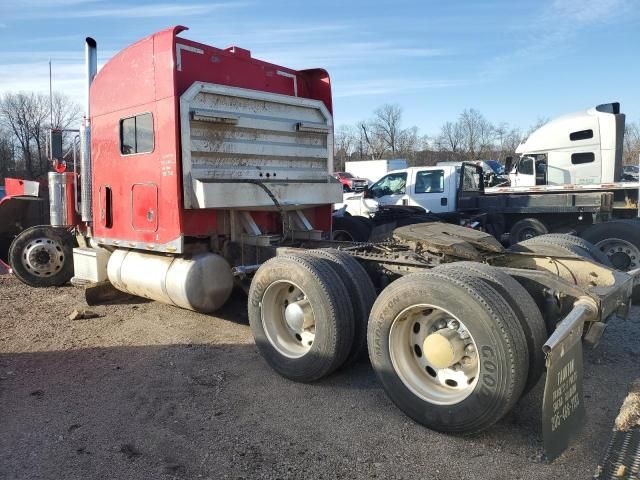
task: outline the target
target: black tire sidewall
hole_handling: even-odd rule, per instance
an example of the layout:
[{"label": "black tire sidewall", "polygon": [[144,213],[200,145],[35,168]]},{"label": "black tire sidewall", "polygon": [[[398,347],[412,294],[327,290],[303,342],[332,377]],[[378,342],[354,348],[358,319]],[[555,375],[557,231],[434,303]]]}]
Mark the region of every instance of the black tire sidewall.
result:
[{"label": "black tire sidewall", "polygon": [[584,230],[580,236],[585,240],[594,244],[594,248],[598,249],[596,244],[604,240],[618,238],[626,241],[632,244],[638,249],[640,249],[640,222],[634,221],[625,221],[612,221],[593,225]]},{"label": "black tire sidewall", "polygon": [[[284,377],[297,381],[306,382],[315,381],[332,372],[343,363],[353,338],[353,330],[344,325],[336,325],[330,319],[343,319],[339,313],[343,307],[339,305],[329,289],[322,289],[319,284],[324,276],[316,277],[309,269],[308,261],[304,259],[294,259],[283,257],[277,257],[264,264],[256,273],[251,283],[248,300],[248,309],[250,325],[256,344],[260,352],[270,366]],[[261,303],[266,289],[277,280],[285,280],[296,284],[302,289],[311,303],[316,323],[315,339],[311,348],[306,354],[298,358],[289,358],[283,355],[272,345],[267,336],[262,323]],[[343,352],[345,342],[348,342],[347,350]],[[348,336],[346,340],[337,337]]]},{"label": "black tire sidewall", "polygon": [[[28,285],[35,287],[45,287],[60,286],[65,284],[72,278],[74,273],[73,256],[74,238],[69,231],[63,229],[46,226],[35,226],[21,232],[13,241],[10,246],[8,255],[9,263],[15,275],[23,282]],[[46,277],[37,276],[28,271],[22,264],[22,257],[24,250],[33,239],[42,237],[49,238],[58,242],[62,247],[65,258],[64,263],[61,269],[53,275]]]},{"label": "black tire sidewall", "polygon": [[[369,324],[368,339],[370,359],[378,377],[393,402],[406,414],[418,422],[438,431],[466,433],[474,433],[482,430],[496,421],[486,419],[494,414],[494,410],[503,408],[499,403],[514,403],[505,386],[513,382],[512,376],[516,374],[501,361],[510,355],[500,330],[486,310],[487,306],[471,297],[465,289],[444,281],[442,277],[429,278],[425,275],[413,275],[412,288],[399,289],[402,278],[387,288],[387,294],[378,298],[372,312]],[[389,349],[389,335],[394,319],[402,310],[416,304],[425,303],[425,298],[438,298],[438,305],[462,319],[476,343],[481,361],[478,382],[474,390],[465,400],[453,405],[439,405],[427,403],[409,389],[395,372]],[[519,397],[521,392],[511,392]]]},{"label": "black tire sidewall", "polygon": [[544,224],[538,220],[534,218],[526,218],[516,222],[510,229],[509,243],[512,245],[528,239],[520,238],[523,230],[527,229],[531,229],[535,231],[539,235],[543,235],[548,233],[548,230]]},{"label": "black tire sidewall", "polygon": [[512,277],[496,268],[488,265],[472,262],[457,262],[437,267],[435,271],[455,270],[466,274],[476,275],[480,278],[490,283],[492,287],[505,298],[518,317],[526,338],[529,354],[529,369],[523,395],[527,393],[536,386],[545,369],[545,356],[543,352],[543,346],[548,336],[546,325],[538,306],[525,288]]},{"label": "black tire sidewall", "polygon": [[333,224],[332,239],[333,237],[333,232],[340,231],[348,232],[354,242],[367,242],[372,231],[362,222],[357,220],[352,216],[343,216],[341,217],[333,217]]},{"label": "black tire sidewall", "polygon": [[366,350],[367,325],[370,312],[376,297],[375,288],[364,267],[356,260],[348,254],[335,249],[322,249],[309,252],[331,261],[330,262],[344,282],[351,296],[344,299],[352,304],[354,316],[354,337],[352,347],[349,355],[343,366],[349,366],[361,358]]}]

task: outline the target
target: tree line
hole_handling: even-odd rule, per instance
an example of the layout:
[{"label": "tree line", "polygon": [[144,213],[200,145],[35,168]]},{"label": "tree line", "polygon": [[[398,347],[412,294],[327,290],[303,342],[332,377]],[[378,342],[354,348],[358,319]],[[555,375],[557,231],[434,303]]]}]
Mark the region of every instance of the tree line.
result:
[{"label": "tree line", "polygon": [[[498,160],[504,163],[506,157],[515,155],[516,148],[531,133],[550,120],[542,117],[525,132],[504,122],[497,124],[491,123],[480,111],[473,109],[465,109],[454,121],[446,121],[435,136],[420,135],[418,128],[414,126],[405,128],[402,123],[402,108],[398,105],[385,104],[375,110],[371,118],[352,125],[342,125],[336,128],[334,142],[335,157],[334,162],[337,171],[342,171],[346,161],[405,158],[410,166],[419,165],[433,165],[440,161]],[[637,164],[640,153],[640,123],[628,123],[625,130],[624,157],[625,163]]]},{"label": "tree line", "polygon": [[[508,156],[514,156],[516,147],[532,132],[549,120],[541,119],[525,132],[506,123],[493,124],[478,110],[466,109],[454,120],[444,122],[436,135],[421,135],[417,126],[405,127],[402,121],[402,109],[399,105],[385,104],[375,110],[371,118],[352,125],[342,125],[336,128],[334,137],[335,167],[337,171],[344,170],[344,161],[399,158],[407,159],[409,165],[432,165],[440,161],[486,160],[491,159],[502,161]],[[8,93],[0,96],[0,181],[6,177],[34,179],[44,176],[50,169],[47,152],[48,132],[51,127],[61,129],[76,128],[81,120],[81,107],[67,96],[60,94],[54,94],[51,102],[48,95],[32,92]],[[624,139],[624,160],[626,164],[637,164],[640,153],[640,122],[627,122]],[[66,149],[70,148],[74,135],[66,135]]]},{"label": "tree line", "polygon": [[[70,129],[78,127],[81,116],[81,107],[67,96],[57,93],[50,99],[48,95],[32,92],[21,92],[17,93],[7,92],[0,97],[0,181],[6,177],[15,177],[27,179],[37,179],[43,177],[50,169],[48,150],[48,137],[50,129]],[[66,143],[65,147],[68,149],[75,135],[70,134],[65,136]]]}]

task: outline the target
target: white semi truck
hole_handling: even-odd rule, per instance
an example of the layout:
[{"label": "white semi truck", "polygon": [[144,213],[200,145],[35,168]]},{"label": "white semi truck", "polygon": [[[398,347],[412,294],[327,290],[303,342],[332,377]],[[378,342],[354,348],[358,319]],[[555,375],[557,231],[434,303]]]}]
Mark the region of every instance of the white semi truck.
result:
[{"label": "white semi truck", "polygon": [[624,117],[617,102],[598,106],[586,111],[561,117],[536,130],[518,149],[521,155],[516,162],[507,162],[512,187],[485,188],[479,177],[481,170],[473,164],[414,167],[390,172],[359,195],[346,195],[344,203],[349,214],[374,218],[380,207],[396,206],[419,207],[443,220],[481,227],[499,239],[507,239],[512,244],[548,233],[574,233],[597,245],[617,268],[631,270],[640,266],[640,223],[635,220],[638,215],[638,183],[617,181],[622,174],[622,141],[624,129]]}]

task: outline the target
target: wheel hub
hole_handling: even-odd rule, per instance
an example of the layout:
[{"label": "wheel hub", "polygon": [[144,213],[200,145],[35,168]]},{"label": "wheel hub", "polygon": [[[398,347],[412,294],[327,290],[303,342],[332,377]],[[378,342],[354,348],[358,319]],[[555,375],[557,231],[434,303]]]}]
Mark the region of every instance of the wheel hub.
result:
[{"label": "wheel hub", "polygon": [[285,320],[289,328],[295,332],[301,333],[306,329],[311,327],[314,323],[313,315],[311,311],[309,300],[301,300],[287,305],[285,309]]},{"label": "wheel hub", "polygon": [[389,348],[392,363],[397,374],[404,384],[418,396],[431,403],[443,405],[450,405],[458,403],[468,397],[476,387],[480,370],[480,362],[475,341],[462,321],[449,312],[436,306],[420,304],[407,308],[397,316],[392,325],[389,335]]},{"label": "wheel hub", "polygon": [[428,335],[424,340],[422,350],[426,360],[432,365],[437,368],[446,368],[452,366],[463,358],[465,345],[457,331],[449,328],[445,328]]},{"label": "wheel hub", "polygon": [[271,345],[283,355],[292,358],[300,358],[309,352],[315,340],[315,317],[311,304],[303,290],[297,285],[289,281],[281,280],[272,284],[266,289],[261,302],[262,325],[266,336]]},{"label": "wheel hub", "polygon": [[600,250],[608,256],[615,269],[626,271],[637,268],[640,263],[640,250],[634,245],[622,239],[617,238],[615,239],[606,239],[599,242],[596,245]]},{"label": "wheel hub", "polygon": [[44,237],[35,239],[27,244],[23,251],[22,259],[22,263],[26,270],[35,275],[43,277],[52,275],[56,273],[63,267],[65,258],[63,248],[57,241]]}]

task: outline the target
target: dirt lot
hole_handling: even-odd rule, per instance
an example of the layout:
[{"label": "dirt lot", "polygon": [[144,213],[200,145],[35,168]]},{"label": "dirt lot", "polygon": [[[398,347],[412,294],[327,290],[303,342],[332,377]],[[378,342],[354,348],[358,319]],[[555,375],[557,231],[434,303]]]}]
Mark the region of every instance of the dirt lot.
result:
[{"label": "dirt lot", "polygon": [[[11,277],[0,277],[0,478],[96,479],[187,478],[337,478],[504,479],[589,478],[603,450],[629,382],[640,374],[640,323],[614,321],[597,351],[587,353],[586,403],[589,421],[574,446],[551,465],[543,461],[539,420],[542,383],[520,402],[513,412],[489,432],[471,439],[437,434],[413,423],[392,405],[379,386],[367,361],[313,385],[303,385],[284,380],[268,368],[258,355],[248,327],[243,296],[239,294],[216,316],[202,315],[154,303],[140,301],[94,308],[100,318],[70,321],[67,316],[75,307],[83,305],[81,291],[72,287],[41,290],[29,289]],[[638,322],[640,310],[634,310],[631,318]]]}]

